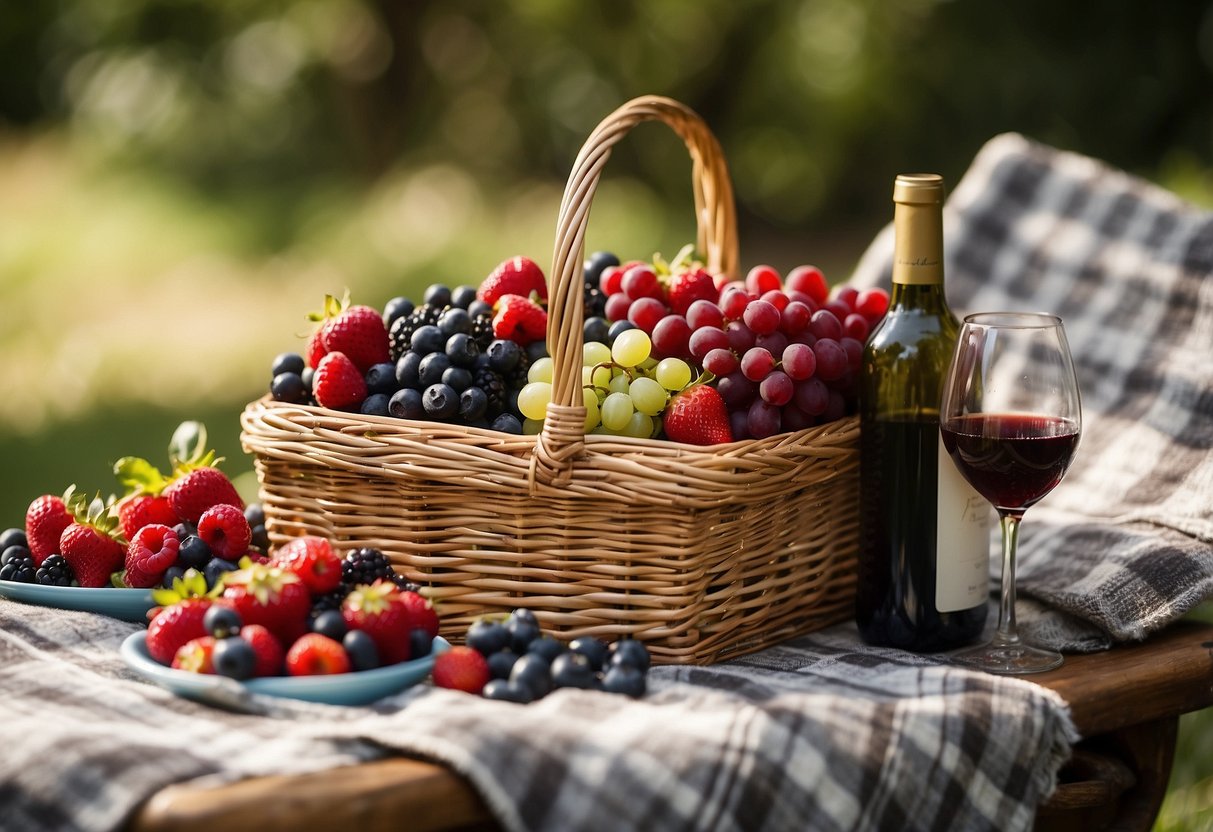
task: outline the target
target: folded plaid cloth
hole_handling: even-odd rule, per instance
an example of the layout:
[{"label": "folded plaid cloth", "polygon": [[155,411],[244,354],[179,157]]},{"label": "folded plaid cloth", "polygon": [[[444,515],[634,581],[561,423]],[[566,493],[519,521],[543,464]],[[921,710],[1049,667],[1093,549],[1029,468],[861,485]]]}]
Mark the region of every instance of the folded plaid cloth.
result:
[{"label": "folded plaid cloth", "polygon": [[[957,314],[980,311],[1046,311],[1062,316],[1076,365],[1083,402],[1083,434],[1075,462],[1060,487],[1028,512],[1020,534],[1018,586],[1030,598],[1021,602],[1021,628],[1027,637],[1064,650],[1101,649],[1116,641],[1139,639],[1181,616],[1213,590],[1213,278],[1213,214],[1197,209],[1168,192],[1085,157],[1058,151],[1007,133],[985,145],[945,207],[946,293]],[[857,285],[890,285],[892,232],[889,227],[875,240],[855,271]]]},{"label": "folded plaid cloth", "polygon": [[1050,790],[1074,736],[1064,703],[1052,692],[1026,682],[980,674],[907,653],[869,649],[858,644],[849,625],[711,668],[658,667],[650,671],[650,693],[642,700],[585,691],[560,690],[527,707],[422,686],[364,708],[341,708],[233,693],[227,710],[194,703],[132,677],[118,656],[118,644],[138,627],[86,613],[42,609],[0,600],[0,786],[0,825],[7,830],[113,830],[158,789],[173,783],[312,771],[402,752],[442,760],[469,777],[507,830],[568,830],[1029,829],[1036,806]]}]

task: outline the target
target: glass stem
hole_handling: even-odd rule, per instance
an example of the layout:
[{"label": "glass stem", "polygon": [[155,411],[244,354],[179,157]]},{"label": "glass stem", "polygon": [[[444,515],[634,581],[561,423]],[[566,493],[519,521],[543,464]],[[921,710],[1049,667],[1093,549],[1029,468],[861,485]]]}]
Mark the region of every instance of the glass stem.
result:
[{"label": "glass stem", "polygon": [[1019,526],[1022,518],[1022,513],[999,512],[1003,547],[999,621],[994,643],[1000,645],[1017,645],[1020,641],[1017,630],[1016,615],[1016,556]]}]

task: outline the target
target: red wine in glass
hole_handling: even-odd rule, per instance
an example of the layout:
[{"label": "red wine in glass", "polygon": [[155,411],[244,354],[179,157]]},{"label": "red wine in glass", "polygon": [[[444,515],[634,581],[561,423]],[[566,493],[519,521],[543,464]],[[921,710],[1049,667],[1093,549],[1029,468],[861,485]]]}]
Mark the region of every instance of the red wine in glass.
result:
[{"label": "red wine in glass", "polygon": [[1032,313],[981,313],[965,317],[945,382],[940,411],[941,442],[962,475],[999,513],[1003,543],[1002,571],[998,628],[990,643],[952,655],[953,661],[995,673],[1020,674],[1040,672],[1058,667],[1063,661],[1061,654],[1024,643],[1017,632],[1015,571],[1019,525],[1027,509],[1043,498],[1060,483],[1076,452],[1081,432],[1081,408],[1076,376],[1061,320],[1055,316]]}]

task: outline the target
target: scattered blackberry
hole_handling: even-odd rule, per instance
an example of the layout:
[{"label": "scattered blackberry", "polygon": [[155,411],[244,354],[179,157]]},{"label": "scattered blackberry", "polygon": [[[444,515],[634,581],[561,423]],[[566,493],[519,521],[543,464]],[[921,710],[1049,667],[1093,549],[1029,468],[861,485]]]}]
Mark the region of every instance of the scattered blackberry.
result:
[{"label": "scattered blackberry", "polygon": [[333,591],[313,597],[310,613],[311,618],[314,619],[325,612],[339,610],[353,586],[343,582]]},{"label": "scattered blackberry", "polygon": [[352,586],[362,584],[371,584],[377,579],[381,578],[392,579],[395,574],[389,559],[380,550],[365,547],[352,550],[346,556],[342,563],[342,582]]},{"label": "scattered blackberry", "polygon": [[38,584],[64,587],[71,586],[77,581],[70,564],[59,554],[52,554],[46,558],[41,566],[36,569],[35,577]]},{"label": "scattered blackberry", "polygon": [[473,385],[484,392],[488,400],[485,414],[491,420],[504,411],[506,404],[506,388],[505,381],[500,374],[488,367],[478,367],[474,374]]},{"label": "scattered blackberry", "polygon": [[471,334],[481,351],[487,350],[488,346],[495,338],[493,330],[493,315],[491,311],[486,312],[481,312],[473,316]]},{"label": "scattered blackberry", "polygon": [[3,562],[0,566],[0,580],[5,580],[26,583],[34,583],[36,579],[36,570],[33,557],[28,548],[21,546],[11,546],[3,552]]},{"label": "scattered blackberry", "polygon": [[508,389],[516,390],[521,390],[526,384],[528,380],[527,376],[531,362],[531,359],[524,348],[520,353],[519,361],[513,370],[502,374],[503,379]]},{"label": "scattered blackberry", "polygon": [[400,590],[405,591],[419,592],[421,586],[409,580],[404,576],[394,572],[390,579]]}]

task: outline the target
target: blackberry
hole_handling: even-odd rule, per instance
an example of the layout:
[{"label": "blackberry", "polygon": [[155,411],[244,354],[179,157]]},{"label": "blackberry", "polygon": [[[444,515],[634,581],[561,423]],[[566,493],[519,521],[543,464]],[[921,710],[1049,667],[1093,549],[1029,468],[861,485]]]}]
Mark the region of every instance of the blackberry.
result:
[{"label": "blackberry", "polygon": [[482,352],[487,350],[489,345],[495,338],[493,330],[493,315],[491,311],[480,311],[472,317],[471,336]]},{"label": "blackberry", "polygon": [[77,580],[70,564],[59,554],[52,554],[46,558],[41,566],[37,568],[35,575],[36,582],[43,585],[68,587],[73,585]]},{"label": "blackberry", "polygon": [[342,563],[342,582],[353,586],[363,584],[371,584],[379,578],[392,579],[395,574],[390,562],[386,555],[378,549],[364,547],[349,551]]},{"label": "blackberry", "polygon": [[335,590],[313,597],[310,615],[312,621],[323,613],[340,609],[346,597],[352,589],[352,585],[342,582]]},{"label": "blackberry", "polygon": [[36,579],[36,567],[31,553],[26,547],[14,545],[5,550],[3,554],[3,562],[0,566],[0,580],[5,580],[26,583],[34,583]]},{"label": "blackberry", "polygon": [[525,349],[519,350],[519,361],[513,369],[502,374],[503,379],[506,385],[507,389],[520,390],[526,385],[529,368],[532,362],[530,357]]},{"label": "blackberry", "polygon": [[486,415],[489,419],[493,419],[505,409],[506,384],[501,374],[488,367],[480,367],[474,372],[473,385],[483,391],[487,398]]},{"label": "blackberry", "polygon": [[420,327],[430,325],[436,325],[447,306],[437,306],[426,303],[417,307],[410,313],[397,318],[393,323],[389,331],[390,354],[394,361],[398,361],[410,348],[413,333]]}]

